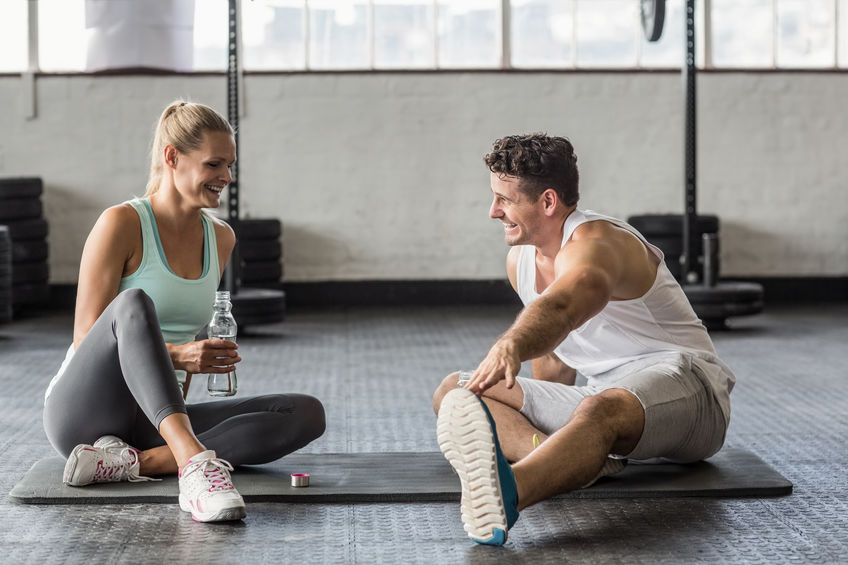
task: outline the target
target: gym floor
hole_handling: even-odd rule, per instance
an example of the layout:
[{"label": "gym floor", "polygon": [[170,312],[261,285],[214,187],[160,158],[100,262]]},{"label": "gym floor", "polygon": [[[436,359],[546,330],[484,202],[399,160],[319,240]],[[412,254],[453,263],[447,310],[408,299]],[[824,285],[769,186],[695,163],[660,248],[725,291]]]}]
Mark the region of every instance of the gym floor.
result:
[{"label": "gym floor", "polygon": [[[464,536],[456,503],[386,504],[248,504],[248,516],[242,523],[210,525],[195,523],[175,505],[44,506],[19,504],[6,494],[38,458],[55,455],[40,426],[43,392],[71,339],[72,313],[33,313],[0,327],[0,508],[5,516],[0,538],[5,563],[366,563],[756,563],[844,563],[848,548],[848,408],[846,355],[848,303],[799,306],[768,306],[764,314],[731,320],[732,330],[712,334],[721,357],[738,373],[728,444],[752,450],[795,484],[793,495],[773,498],[709,499],[551,500],[523,512],[504,548],[479,547]],[[239,369],[241,395],[284,390],[313,394],[323,400],[329,420],[326,435],[306,448],[306,452],[436,451],[435,422],[429,398],[442,376],[456,369],[473,367],[495,337],[507,327],[517,310],[513,305],[500,306],[357,308],[294,311],[283,324],[255,328],[239,338],[243,361]],[[188,401],[203,401],[205,392],[194,387]]]}]

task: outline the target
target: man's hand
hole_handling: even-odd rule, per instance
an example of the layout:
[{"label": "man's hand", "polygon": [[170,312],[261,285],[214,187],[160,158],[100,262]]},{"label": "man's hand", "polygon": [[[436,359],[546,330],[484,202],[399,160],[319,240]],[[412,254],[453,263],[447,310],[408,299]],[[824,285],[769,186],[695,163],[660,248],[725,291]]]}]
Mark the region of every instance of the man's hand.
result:
[{"label": "man's hand", "polygon": [[511,389],[515,383],[515,379],[521,368],[521,362],[516,344],[510,339],[502,337],[492,347],[484,359],[477,368],[465,388],[479,395],[502,380],[506,379],[506,387]]},{"label": "man's hand", "polygon": [[228,340],[216,339],[208,339],[200,341],[195,341],[182,345],[166,344],[175,369],[180,369],[192,374],[203,373],[226,373],[234,370],[234,365],[242,360],[237,351],[238,345]]}]

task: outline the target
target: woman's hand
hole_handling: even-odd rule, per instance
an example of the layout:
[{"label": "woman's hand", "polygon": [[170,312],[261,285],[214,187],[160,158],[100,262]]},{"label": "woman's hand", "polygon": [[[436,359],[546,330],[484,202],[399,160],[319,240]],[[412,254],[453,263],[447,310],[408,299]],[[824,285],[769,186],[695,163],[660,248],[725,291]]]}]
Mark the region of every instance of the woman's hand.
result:
[{"label": "woman's hand", "polygon": [[232,341],[219,339],[207,339],[200,341],[195,341],[182,345],[167,344],[168,351],[175,369],[182,370],[192,374],[203,373],[226,373],[235,369],[234,365],[242,360],[237,351],[238,345]]}]

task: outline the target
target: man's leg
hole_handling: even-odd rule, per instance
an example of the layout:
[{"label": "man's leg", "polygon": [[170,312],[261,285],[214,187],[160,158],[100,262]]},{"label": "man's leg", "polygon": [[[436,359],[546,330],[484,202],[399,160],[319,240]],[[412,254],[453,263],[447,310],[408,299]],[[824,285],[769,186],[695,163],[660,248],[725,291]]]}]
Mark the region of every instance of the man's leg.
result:
[{"label": "man's leg", "polygon": [[[483,399],[496,423],[501,450],[509,462],[519,461],[530,453],[534,449],[533,436],[537,436],[543,443],[548,436],[531,424],[531,423],[520,411],[524,401],[524,394],[518,382],[512,389],[507,389],[506,385],[502,382],[485,391]],[[433,403],[434,411],[438,414],[444,395],[457,387],[458,374],[454,373],[445,378],[434,394]]]},{"label": "man's leg", "polygon": [[595,478],[605,463],[610,453],[625,455],[633,451],[641,436],[645,419],[640,401],[629,391],[613,388],[587,398],[580,403],[568,423],[562,428],[554,433],[541,445],[512,466],[518,492],[518,506],[519,510],[556,495],[581,488]]}]

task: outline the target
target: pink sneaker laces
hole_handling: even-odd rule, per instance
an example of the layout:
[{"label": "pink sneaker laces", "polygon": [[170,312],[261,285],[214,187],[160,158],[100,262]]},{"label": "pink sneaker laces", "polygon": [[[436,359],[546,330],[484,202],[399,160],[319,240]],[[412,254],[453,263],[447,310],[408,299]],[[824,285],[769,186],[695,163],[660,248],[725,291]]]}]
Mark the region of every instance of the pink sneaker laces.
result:
[{"label": "pink sneaker laces", "polygon": [[132,482],[138,482],[160,480],[149,477],[139,476],[138,471],[139,464],[138,457],[138,451],[130,447],[126,447],[118,451],[104,449],[103,455],[97,462],[95,471],[92,482],[115,482],[125,480]]},{"label": "pink sneaker laces", "polygon": [[207,492],[234,490],[234,486],[230,480],[229,472],[234,470],[233,466],[225,460],[215,457],[207,459],[203,459],[198,461],[190,461],[183,469],[179,476],[184,477],[200,470],[211,486],[207,490]]}]

